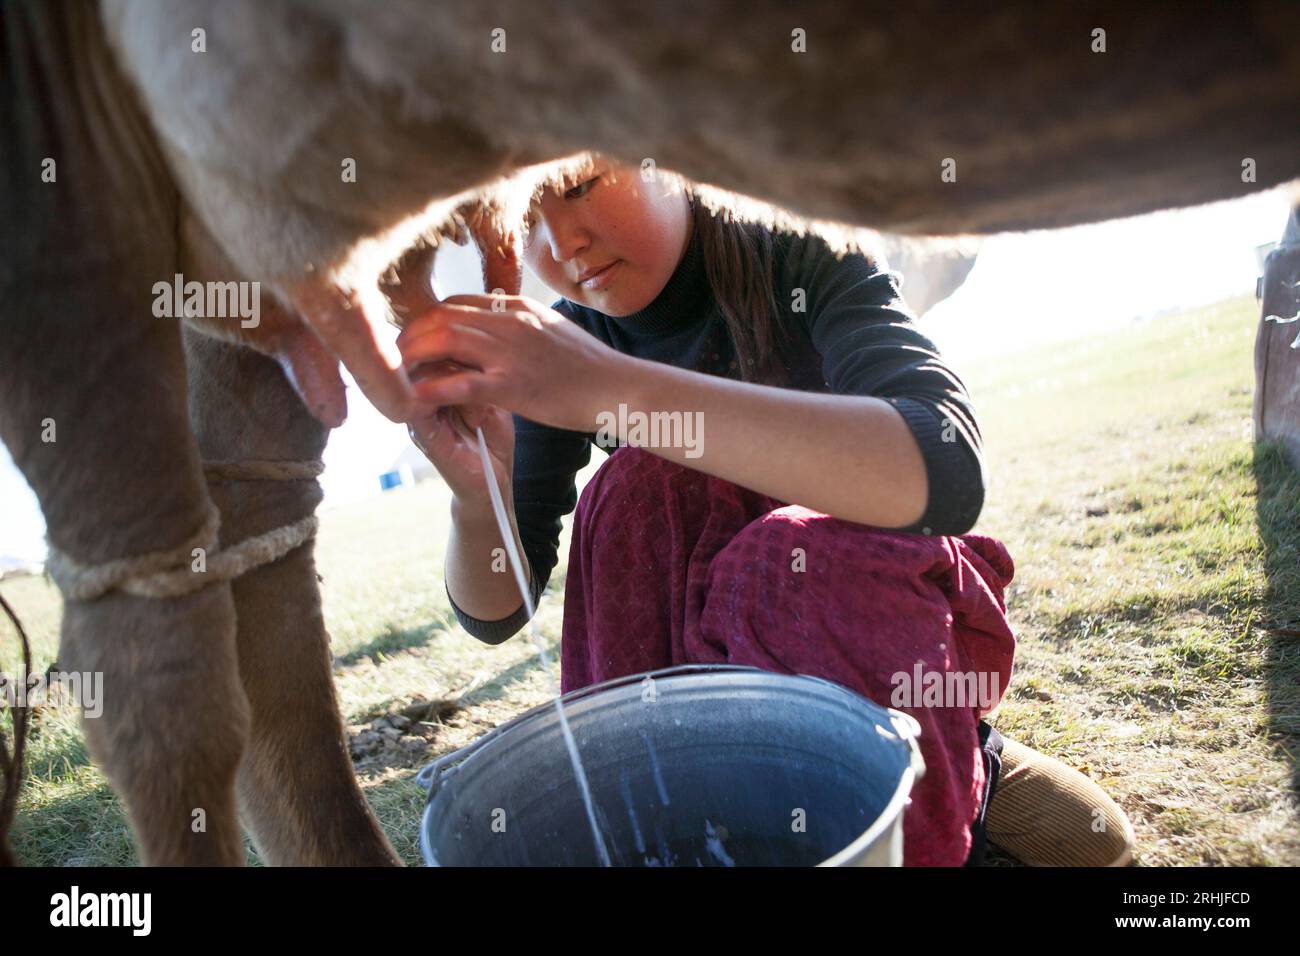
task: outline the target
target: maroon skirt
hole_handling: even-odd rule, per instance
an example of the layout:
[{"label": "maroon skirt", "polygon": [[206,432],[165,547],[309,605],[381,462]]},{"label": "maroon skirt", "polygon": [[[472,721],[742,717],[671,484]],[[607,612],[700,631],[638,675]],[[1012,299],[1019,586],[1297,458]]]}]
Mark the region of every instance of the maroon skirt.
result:
[{"label": "maroon skirt", "polygon": [[926,536],[885,531],[784,503],[632,447],[616,450],[586,485],[575,512],[566,584],[561,659],[564,692],[608,679],[685,663],[728,663],[828,679],[918,719],[926,773],[914,788],[904,822],[905,865],[963,865],[988,792],[979,718],[997,705],[1011,678],[1016,641],[1006,619],[1003,591],[1013,578],[1014,563],[1002,543],[982,535]]}]

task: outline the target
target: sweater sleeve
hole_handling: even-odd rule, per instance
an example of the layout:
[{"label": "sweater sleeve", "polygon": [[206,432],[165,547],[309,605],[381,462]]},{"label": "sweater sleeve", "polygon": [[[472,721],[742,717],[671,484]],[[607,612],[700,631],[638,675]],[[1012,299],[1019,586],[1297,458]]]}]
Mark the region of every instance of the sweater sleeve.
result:
[{"label": "sweater sleeve", "polygon": [[[515,446],[513,470],[513,490],[515,513],[524,554],[531,570],[531,595],[535,608],[558,560],[558,550],[563,516],[572,512],[577,505],[576,473],[590,462],[592,435],[549,427],[514,414]],[[528,613],[523,601],[513,614],[497,621],[485,621],[471,616],[458,607],[448,591],[448,600],[461,626],[473,636],[489,644],[503,643],[528,623]]]},{"label": "sweater sleeve", "polygon": [[937,346],[916,328],[914,317],[900,296],[897,274],[879,270],[873,261],[858,253],[837,258],[820,237],[794,237],[786,246],[782,268],[790,302],[800,301],[794,290],[803,289],[803,312],[792,311],[793,320],[802,322],[819,356],[827,385],[832,393],[876,396],[894,406],[910,427],[925,461],[929,496],[924,513],[913,525],[893,530],[930,535],[961,535],[973,528],[983,507],[986,482],[981,439],[972,402],[962,381],[940,356]]}]

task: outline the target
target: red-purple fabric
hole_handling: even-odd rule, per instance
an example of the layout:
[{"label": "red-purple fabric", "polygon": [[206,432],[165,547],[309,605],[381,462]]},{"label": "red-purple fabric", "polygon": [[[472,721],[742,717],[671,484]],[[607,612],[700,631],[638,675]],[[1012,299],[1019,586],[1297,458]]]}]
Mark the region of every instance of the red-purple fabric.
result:
[{"label": "red-purple fabric", "polygon": [[[565,594],[562,646],[562,689],[567,691],[612,678],[684,663],[730,663],[830,679],[889,707],[896,673],[961,671],[996,675],[999,699],[1011,677],[1016,640],[1006,620],[1003,592],[1015,573],[1013,560],[1000,542],[982,535],[935,537],[893,533],[783,503],[635,448],[618,449],[586,485],[575,512]],[[968,855],[985,777],[976,724],[989,708],[974,707],[898,706],[920,722],[927,773],[916,785],[904,821],[905,865],[962,865]]]}]

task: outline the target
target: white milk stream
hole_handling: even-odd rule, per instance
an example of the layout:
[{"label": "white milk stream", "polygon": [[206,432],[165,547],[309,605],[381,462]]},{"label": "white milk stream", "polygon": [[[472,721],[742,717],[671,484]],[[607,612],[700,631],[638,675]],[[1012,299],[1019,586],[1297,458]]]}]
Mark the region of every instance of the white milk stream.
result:
[{"label": "white milk stream", "polygon": [[529,633],[538,649],[546,676],[551,686],[556,710],[570,758],[581,792],[597,852],[603,866],[612,866],[609,854],[597,823],[589,785],[573,735],[570,728],[558,688],[550,669],[549,657],[535,623],[535,610],[527,580],[491,462],[482,428],[477,426],[476,430],[480,457],[487,483],[495,517],[527,612]]}]

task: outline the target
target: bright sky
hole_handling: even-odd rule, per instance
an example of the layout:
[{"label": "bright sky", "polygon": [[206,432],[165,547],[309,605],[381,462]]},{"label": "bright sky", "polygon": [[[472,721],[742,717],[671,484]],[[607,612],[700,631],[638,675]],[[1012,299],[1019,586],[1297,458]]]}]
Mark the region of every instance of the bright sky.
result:
[{"label": "bright sky", "polygon": [[[1051,232],[1007,234],[988,239],[964,287],[918,323],[956,370],[972,359],[1122,327],[1139,317],[1253,292],[1259,270],[1255,247],[1280,240],[1289,209],[1284,191],[1274,190],[1246,199]],[[405,427],[387,422],[350,386],[348,422],[334,434],[325,454],[325,508],[381,493],[378,478],[408,444]],[[34,497],[4,448],[0,448],[0,560],[8,556],[36,561],[44,556],[44,526]],[[454,247],[439,257],[435,284],[442,295],[482,291],[475,251]],[[529,275],[523,292],[549,305],[556,297]]]}]

